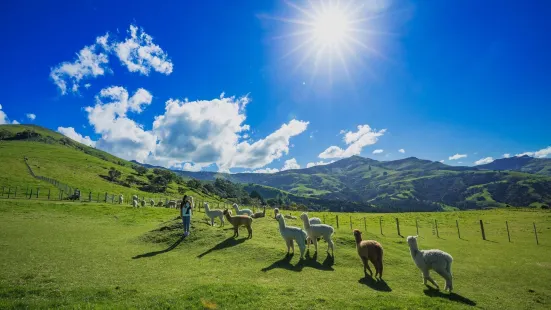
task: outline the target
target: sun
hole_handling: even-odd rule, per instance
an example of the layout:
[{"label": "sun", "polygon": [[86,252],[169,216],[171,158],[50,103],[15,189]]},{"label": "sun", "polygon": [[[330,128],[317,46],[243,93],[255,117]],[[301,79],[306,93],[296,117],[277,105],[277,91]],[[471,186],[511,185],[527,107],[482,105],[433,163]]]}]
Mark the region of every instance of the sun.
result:
[{"label": "sun", "polygon": [[[368,6],[365,1],[351,0],[319,0],[315,1],[307,1],[301,5],[285,0],[286,5],[291,8],[289,17],[265,17],[282,22],[290,26],[285,28],[285,34],[275,37],[287,41],[288,50],[282,54],[281,59],[287,58],[292,55],[297,61],[295,69],[308,65],[306,72],[310,73],[312,78],[322,69],[326,69],[331,80],[338,72],[333,68],[335,63],[340,64],[343,72],[350,78],[350,68],[357,70],[365,67],[365,60],[373,55],[380,57],[384,55],[377,50],[376,45],[377,41],[376,37],[386,33],[377,30],[377,21],[383,15],[379,7],[375,12],[373,5]],[[350,66],[352,62],[360,63],[360,66],[356,65]]]}]

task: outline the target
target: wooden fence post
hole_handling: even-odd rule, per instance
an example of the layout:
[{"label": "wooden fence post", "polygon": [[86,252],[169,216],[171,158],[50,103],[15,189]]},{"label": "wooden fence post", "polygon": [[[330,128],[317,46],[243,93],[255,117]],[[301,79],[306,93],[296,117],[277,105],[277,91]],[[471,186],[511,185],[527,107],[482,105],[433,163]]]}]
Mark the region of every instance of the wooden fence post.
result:
[{"label": "wooden fence post", "polygon": [[326,221],[326,217],[324,213],[323,219],[324,217],[324,221],[322,222],[327,223]]},{"label": "wooden fence post", "polygon": [[508,239],[510,243],[511,242],[509,229],[508,225],[508,221],[506,221],[506,226],[508,235]]},{"label": "wooden fence post", "polygon": [[31,199],[33,194],[33,190],[32,187],[28,198],[29,199]]},{"label": "wooden fence post", "polygon": [[108,198],[108,194],[106,191],[105,196],[105,203],[107,203]]},{"label": "wooden fence post", "polygon": [[36,197],[37,199],[39,195],[39,192],[40,188],[37,188]]},{"label": "wooden fence post", "polygon": [[364,216],[364,230],[366,233],[367,229],[366,223],[366,219]]},{"label": "wooden fence post", "polygon": [[89,192],[89,202],[93,201],[92,200],[92,195],[90,190]]},{"label": "wooden fence post", "polygon": [[483,240],[486,240],[485,232],[483,222],[481,219],[480,222],[481,232]]},{"label": "wooden fence post", "polygon": [[11,190],[10,186],[8,189],[8,198],[10,198]]},{"label": "wooden fence post", "polygon": [[385,235],[383,234],[382,223],[382,217],[380,217],[380,222],[379,220],[380,224],[380,231],[381,235]]},{"label": "wooden fence post", "polygon": [[62,189],[60,192],[60,200],[63,200],[63,195],[64,191]]},{"label": "wooden fence post", "polygon": [[459,225],[458,226],[458,221],[456,218],[456,225],[458,234],[458,238],[461,239]]},{"label": "wooden fence post", "polygon": [[336,215],[336,220],[337,228],[339,228],[339,224],[338,215]]},{"label": "wooden fence post", "polygon": [[17,195],[17,187],[16,185],[14,196],[16,199]]},{"label": "wooden fence post", "polygon": [[537,231],[536,227],[535,222],[533,222],[534,232],[536,240],[537,245],[539,245],[538,234],[537,236]]},{"label": "wooden fence post", "polygon": [[418,219],[416,219],[416,229],[417,237],[419,234],[419,232]]},{"label": "wooden fence post", "polygon": [[352,219],[350,215],[349,219],[350,217],[350,229],[352,229]]},{"label": "wooden fence post", "polygon": [[2,198],[3,196],[5,191],[5,187],[3,185],[2,190]]},{"label": "wooden fence post", "polygon": [[48,200],[50,200],[51,188],[49,188],[48,191]]},{"label": "wooden fence post", "polygon": [[97,198],[97,203],[99,203],[99,193],[98,191]]},{"label": "wooden fence post", "polygon": [[435,226],[437,237],[438,238],[439,238],[439,234],[437,221],[435,218]]},{"label": "wooden fence post", "polygon": [[398,236],[401,236],[400,228],[399,219],[397,218],[395,218],[396,222],[396,224]]}]

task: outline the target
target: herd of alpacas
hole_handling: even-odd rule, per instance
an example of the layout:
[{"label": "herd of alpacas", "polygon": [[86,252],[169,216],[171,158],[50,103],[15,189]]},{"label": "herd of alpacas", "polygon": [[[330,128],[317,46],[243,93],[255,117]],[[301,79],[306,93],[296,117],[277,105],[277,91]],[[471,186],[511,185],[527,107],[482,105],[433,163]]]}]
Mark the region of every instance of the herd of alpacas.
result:
[{"label": "herd of alpacas", "polygon": [[[304,255],[310,244],[314,245],[316,254],[318,250],[318,243],[322,238],[328,245],[327,252],[334,256],[334,243],[331,237],[335,231],[332,226],[322,223],[321,219],[316,217],[309,218],[306,212],[299,215],[303,223],[303,228],[287,225],[285,219],[297,219],[297,217],[280,213],[278,208],[274,208],[274,217],[278,224],[280,233],[287,247],[287,255],[294,252],[295,241],[300,251],[300,260],[304,259]],[[453,289],[451,267],[453,260],[451,255],[443,251],[435,249],[427,250],[419,250],[417,243],[417,236],[408,236],[407,241],[414,262],[421,272],[424,286],[429,280],[437,289],[441,289],[430,275],[430,270],[433,270],[445,279],[445,289],[451,293]],[[254,213],[249,209],[240,209],[236,203],[232,207],[237,215],[232,215],[232,211],[227,209],[222,210],[209,208],[208,202],[204,202],[205,215],[210,219],[210,225],[214,226],[215,219],[220,220],[220,226],[224,226],[226,219],[233,227],[234,237],[239,237],[239,227],[244,225],[247,230],[248,238],[252,238],[252,227],[253,219],[261,218],[266,216],[266,208],[261,212]],[[357,252],[362,262],[365,276],[374,276],[368,262],[372,263],[375,269],[375,278],[382,280],[383,270],[383,246],[375,240],[362,240],[362,233],[356,229],[352,231],[355,239]],[[162,207],[175,208],[181,204],[181,200],[171,200],[164,203],[160,200],[156,205],[154,200],[150,198],[149,205]],[[133,207],[146,206],[146,199],[139,200],[135,194],[132,198]],[[123,201],[122,195],[119,196],[119,204]],[[193,197],[189,196],[193,206]]]}]

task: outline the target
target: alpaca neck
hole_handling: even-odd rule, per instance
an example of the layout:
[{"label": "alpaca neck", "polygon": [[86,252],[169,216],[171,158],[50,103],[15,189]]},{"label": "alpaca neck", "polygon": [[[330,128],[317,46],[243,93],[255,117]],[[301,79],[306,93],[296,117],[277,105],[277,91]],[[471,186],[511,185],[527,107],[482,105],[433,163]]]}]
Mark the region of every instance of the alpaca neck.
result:
[{"label": "alpaca neck", "polygon": [[284,230],[286,226],[286,224],[284,219],[281,215],[279,219],[278,223],[279,221],[279,226],[280,230]]},{"label": "alpaca neck", "polygon": [[417,248],[417,244],[411,244],[410,247],[410,252],[413,258],[414,257],[415,257],[419,251],[418,246]]},{"label": "alpaca neck", "polygon": [[232,222],[232,217],[228,214],[230,213],[225,213],[225,216],[230,223]]},{"label": "alpaca neck", "polygon": [[307,217],[303,218],[303,220],[305,229],[309,229],[310,227],[309,219]]},{"label": "alpaca neck", "polygon": [[357,246],[359,246],[360,242],[361,244],[362,239],[360,235],[355,235],[355,241]]}]

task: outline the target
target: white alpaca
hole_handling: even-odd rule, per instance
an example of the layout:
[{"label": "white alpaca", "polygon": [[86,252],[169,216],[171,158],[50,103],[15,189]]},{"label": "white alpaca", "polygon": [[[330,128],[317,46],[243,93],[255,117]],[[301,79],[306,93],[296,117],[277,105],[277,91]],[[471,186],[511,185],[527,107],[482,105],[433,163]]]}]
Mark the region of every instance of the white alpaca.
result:
[{"label": "white alpaca", "polygon": [[151,207],[154,207],[155,205],[155,203],[153,199],[149,199],[151,200],[149,202]]},{"label": "white alpaca", "polygon": [[295,240],[300,250],[300,258],[303,260],[306,246],[306,239],[307,235],[305,231],[297,227],[289,226],[286,225],[284,217],[280,214],[275,217],[279,223],[279,228],[281,235],[286,242],[287,250],[287,254],[289,254],[291,248],[294,254],[294,244],[293,240]]},{"label": "white alpaca", "polygon": [[133,195],[132,198],[132,200],[138,200],[138,197],[135,195]]},{"label": "white alpaca", "polygon": [[[320,237],[324,239],[328,244],[328,253],[330,248],[332,256],[334,256],[334,244],[331,238],[334,231],[333,227],[325,224],[310,224],[308,216],[306,213],[302,213],[300,217],[303,221],[304,227],[307,233],[308,239],[312,240],[315,247],[316,253],[318,249],[318,238]],[[309,243],[308,246],[309,249]]]},{"label": "white alpaca", "polygon": [[311,225],[314,224],[322,224],[322,223],[321,219],[316,217],[311,217],[313,218],[309,218],[309,221]]},{"label": "white alpaca", "polygon": [[119,196],[119,204],[123,204],[124,197],[121,193]]},{"label": "white alpaca", "polygon": [[284,215],[285,218],[290,219],[297,219],[297,217],[290,214],[288,215]]},{"label": "white alpaca", "polygon": [[427,250],[419,250],[417,243],[417,236],[408,236],[407,241],[409,245],[411,255],[417,267],[422,271],[423,281],[424,285],[427,285],[427,280],[431,282],[438,289],[440,289],[438,285],[430,276],[429,271],[432,269],[444,278],[446,282],[445,289],[443,290],[449,290],[450,294],[453,289],[451,267],[453,260],[452,256],[449,254],[440,250],[435,249]]},{"label": "white alpaca", "polygon": [[234,203],[233,206],[234,209],[237,215],[245,215],[252,216],[253,214],[253,212],[249,209],[239,209],[239,207],[238,205]]},{"label": "white alpaca", "polygon": [[132,204],[134,208],[138,208],[138,200],[134,200],[133,199]]},{"label": "white alpaca", "polygon": [[167,207],[170,208],[176,208],[176,201],[174,200],[170,200],[169,202],[168,200]]},{"label": "white alpaca", "polygon": [[210,218],[211,222],[211,226],[214,226],[214,219],[218,217],[221,223],[221,226],[224,226],[224,218],[223,211],[218,209],[210,209],[208,203],[206,202],[205,201],[204,206],[205,214]]}]

